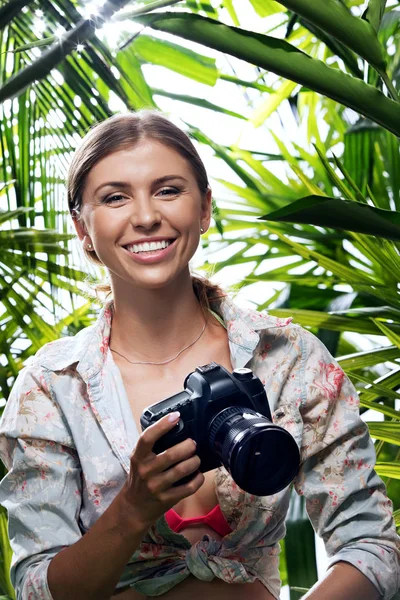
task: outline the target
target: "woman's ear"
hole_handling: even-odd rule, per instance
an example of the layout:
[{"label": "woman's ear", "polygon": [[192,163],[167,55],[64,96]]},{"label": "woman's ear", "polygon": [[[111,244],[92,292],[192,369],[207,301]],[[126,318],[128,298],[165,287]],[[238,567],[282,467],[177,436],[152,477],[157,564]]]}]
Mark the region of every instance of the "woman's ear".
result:
[{"label": "woman's ear", "polygon": [[208,187],[205,195],[203,198],[203,202],[201,220],[201,226],[204,232],[208,230],[210,224],[212,213],[212,191],[210,187]]},{"label": "woman's ear", "polygon": [[73,211],[72,212],[72,220],[77,234],[80,241],[82,241],[83,240],[85,236],[89,236],[84,223],[79,213],[78,214],[75,210]]}]

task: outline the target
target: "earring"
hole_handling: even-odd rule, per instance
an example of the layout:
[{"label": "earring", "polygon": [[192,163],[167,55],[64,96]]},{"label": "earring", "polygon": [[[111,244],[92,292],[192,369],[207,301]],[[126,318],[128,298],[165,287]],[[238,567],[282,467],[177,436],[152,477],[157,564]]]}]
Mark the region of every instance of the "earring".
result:
[{"label": "earring", "polygon": [[201,227],[200,231],[202,235],[204,233],[204,229]]},{"label": "earring", "polygon": [[87,246],[87,250],[91,250],[93,248],[92,244],[88,244]]}]

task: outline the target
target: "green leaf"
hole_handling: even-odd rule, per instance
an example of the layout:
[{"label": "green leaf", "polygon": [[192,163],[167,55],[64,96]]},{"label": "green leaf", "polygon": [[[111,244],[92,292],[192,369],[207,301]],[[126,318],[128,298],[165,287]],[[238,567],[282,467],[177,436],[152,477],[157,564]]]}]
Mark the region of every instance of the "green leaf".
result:
[{"label": "green leaf", "polygon": [[304,19],[300,19],[300,23],[326,45],[333,54],[341,58],[349,72],[356,77],[363,79],[363,73],[358,66],[357,57],[352,51],[332,36],[323,31],[323,30]]},{"label": "green leaf", "polygon": [[377,34],[383,16],[385,12],[385,9],[387,0],[369,0],[367,8],[363,14],[362,18],[369,22]]},{"label": "green leaf", "polygon": [[[390,370],[383,375],[374,380],[373,384],[368,377],[367,380],[367,385],[363,388],[362,395],[362,399],[373,402],[373,403],[380,402],[385,398],[392,400],[396,400],[398,396],[396,391],[400,385],[400,371],[396,362],[396,367]],[[358,378],[362,382],[362,376],[358,373],[351,372],[350,376],[352,380]],[[375,378],[375,373],[371,376]],[[384,390],[380,389],[384,386]]]},{"label": "green leaf", "polygon": [[8,526],[6,510],[2,507],[0,507],[0,592],[7,593],[9,598],[15,598],[14,591],[9,576],[10,564],[11,566],[12,553],[8,538]]},{"label": "green leaf", "polygon": [[400,479],[400,465],[392,462],[376,462],[375,469],[379,476],[388,477],[396,479]]},{"label": "green leaf", "polygon": [[303,326],[307,326],[328,329],[334,331],[351,331],[366,334],[378,334],[378,328],[374,326],[370,319],[357,319],[338,316],[323,312],[299,309],[273,309],[269,310],[269,314],[279,317],[286,318],[293,315],[294,320]]},{"label": "green leaf", "polygon": [[[304,497],[300,496],[292,488],[290,499],[290,503],[286,523],[287,532],[285,538],[285,545],[286,559],[288,574],[288,583],[292,591],[296,587],[310,587],[315,583],[318,578],[316,562],[315,541],[314,533],[306,511]],[[291,592],[290,596],[291,600],[295,600],[300,598],[301,594]]]},{"label": "green leaf", "polygon": [[5,211],[1,210],[0,213],[0,225],[8,221],[13,221],[11,220],[15,219],[21,215],[30,211],[30,208],[26,207],[21,207],[17,209],[10,211]]},{"label": "green leaf", "polygon": [[31,0],[12,0],[5,3],[0,7],[0,28],[4,29],[8,23],[12,21],[25,6],[29,4]]},{"label": "green leaf", "polygon": [[396,527],[399,527],[400,525],[400,509],[394,511],[393,516],[395,520]]},{"label": "green leaf", "polygon": [[361,203],[368,203],[366,198],[358,187],[353,179],[345,167],[339,159],[334,155],[334,161],[336,165],[339,169],[343,175],[350,188],[346,187],[346,190],[348,190],[349,197]]},{"label": "green leaf", "polygon": [[249,81],[241,79],[232,75],[220,73],[219,78],[224,81],[230,82],[243,87],[248,88],[253,88],[266,93],[274,93],[274,88],[267,86],[256,81]]},{"label": "green leaf", "polygon": [[356,289],[361,291],[366,286],[375,293],[379,293],[379,288],[384,286],[379,274],[374,273],[368,274],[363,270],[354,268],[341,263],[326,256],[319,252],[310,249],[303,244],[296,242],[292,239],[282,234],[280,230],[276,228],[269,227],[270,232],[274,233],[280,239],[295,250],[297,254],[310,261],[314,261],[323,268],[328,270],[347,283],[351,284]]},{"label": "green leaf", "polygon": [[263,18],[274,14],[282,12],[286,10],[282,5],[282,4],[277,2],[273,0],[250,0],[253,7],[259,16]]},{"label": "green leaf", "polygon": [[296,198],[296,193],[293,189],[293,187],[283,182],[282,179],[273,173],[273,169],[269,169],[263,165],[263,164],[260,160],[256,160],[252,154],[248,151],[238,149],[234,149],[231,155],[234,160],[242,160],[257,174],[268,192],[270,193],[274,192],[278,200],[274,204],[277,206],[281,206],[284,198],[294,199]]},{"label": "green leaf", "polygon": [[[129,0],[115,0],[112,2],[107,2],[102,6],[97,15],[87,19],[82,19],[77,23],[73,23],[73,26],[62,35],[58,42],[54,44],[35,61],[19,71],[7,80],[0,89],[0,103],[7,99],[17,96],[24,92],[29,85],[44,78],[49,75],[52,69],[58,65],[72,53],[76,51],[77,45],[83,41],[87,44],[96,35],[96,26],[101,26],[104,22],[112,17],[114,13],[120,10],[127,4]],[[131,15],[140,15],[160,7],[174,4],[179,0],[160,0],[151,3],[150,5],[138,8],[132,11]]]},{"label": "green leaf", "polygon": [[389,347],[383,347],[373,350],[355,353],[351,355],[348,355],[337,358],[337,360],[345,371],[350,371],[377,365],[387,361],[393,361],[400,358],[400,350],[396,347],[393,346]]},{"label": "green leaf", "polygon": [[386,46],[387,42],[390,37],[395,35],[398,31],[400,26],[400,10],[394,6],[393,10],[388,11],[384,14],[380,24],[379,34],[379,38],[384,47]]},{"label": "green leaf", "polygon": [[[360,399],[360,404],[365,408],[371,409],[376,411],[389,417],[395,419],[400,420],[400,411],[395,410],[375,402],[371,402],[366,400]],[[373,386],[370,387],[373,389]]]},{"label": "green leaf", "polygon": [[235,26],[241,25],[234,7],[233,0],[223,0],[224,7],[225,7],[229,14]]},{"label": "green leaf", "polygon": [[379,209],[359,202],[335,198],[312,195],[300,199],[277,210],[260,217],[260,220],[310,224],[343,230],[348,230],[371,235],[379,236],[394,240],[400,240],[400,212]]},{"label": "green leaf", "polygon": [[131,46],[142,61],[165,67],[185,76],[210,86],[214,86],[219,77],[219,73],[216,67],[215,60],[173,43],[145,35],[141,35],[134,40]]},{"label": "green leaf", "polygon": [[368,422],[369,431],[372,437],[393,444],[400,445],[400,422]]},{"label": "green leaf", "polygon": [[[375,408],[375,402],[371,402],[364,398],[365,395],[379,397],[384,397],[389,398],[395,400],[400,399],[400,392],[399,394],[392,389],[386,386],[378,384],[378,381],[382,381],[382,378],[376,381],[372,381],[366,377],[363,376],[358,373],[350,373],[349,376],[353,383],[361,382],[367,385],[357,390],[362,396],[362,402],[370,402],[371,406],[369,408]],[[379,412],[379,404],[377,409]],[[390,415],[394,418],[396,416]],[[394,410],[392,409],[386,409],[389,410]],[[367,404],[364,405],[368,407]]]},{"label": "green leaf", "polygon": [[46,38],[45,38],[26,44],[19,46],[12,50],[10,50],[7,52],[16,53],[28,50],[33,48],[40,47],[52,44],[57,38],[56,36],[51,36]]},{"label": "green leaf", "polygon": [[362,195],[358,195],[358,196],[354,193],[354,189],[349,188],[343,180],[337,175],[335,171],[331,166],[327,158],[323,152],[316,145],[315,148],[318,155],[327,173],[333,184],[345,198],[359,201],[365,203],[366,201]]},{"label": "green leaf", "polygon": [[379,329],[387,336],[391,343],[395,345],[400,349],[400,335],[398,335],[394,330],[393,332],[393,327],[390,327],[384,324],[381,320],[377,319],[373,319],[374,322]]},{"label": "green leaf", "polygon": [[181,94],[172,93],[162,89],[154,88],[152,91],[154,96],[159,95],[175,100],[198,106],[203,108],[231,116],[241,119],[246,120],[246,117],[243,115],[220,106],[214,104],[210,102],[205,99],[187,95]]},{"label": "green leaf", "polygon": [[320,0],[279,0],[282,4],[297,14],[301,16],[328,33],[344,44],[365,59],[375,68],[385,70],[386,64],[383,49],[377,38],[376,33],[369,23],[357,17],[353,16],[345,4],[336,0],[324,0],[323,4]]},{"label": "green leaf", "polygon": [[145,79],[142,72],[140,63],[135,54],[130,47],[122,51],[118,52],[115,61],[120,73],[123,75],[120,80],[121,86],[127,96],[131,101],[131,105],[136,108],[145,108],[156,107],[152,96],[152,92]]},{"label": "green leaf", "polygon": [[[155,13],[134,18],[139,22],[152,28],[174,34],[232,55],[301,84],[342,103],[367,116],[395,134],[400,136],[400,104],[387,98],[375,88],[349,75],[327,66],[321,61],[312,58],[291,44],[273,37],[229,26],[217,21],[192,14],[178,13]],[[370,25],[359,19],[366,27]]]},{"label": "green leaf", "polygon": [[280,104],[290,96],[298,84],[289,80],[287,80],[275,91],[269,95],[269,96],[253,113],[250,118],[255,127],[260,126],[277,108]]}]

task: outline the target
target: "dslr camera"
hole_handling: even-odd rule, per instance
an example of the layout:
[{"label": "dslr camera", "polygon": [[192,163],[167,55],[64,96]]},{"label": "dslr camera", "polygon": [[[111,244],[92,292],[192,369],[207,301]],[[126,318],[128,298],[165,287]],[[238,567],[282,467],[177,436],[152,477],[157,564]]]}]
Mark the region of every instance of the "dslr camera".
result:
[{"label": "dslr camera", "polygon": [[[266,496],[277,493],[288,485],[296,475],[300,464],[300,453],[296,442],[288,431],[273,423],[267,397],[262,383],[249,368],[239,368],[230,373],[222,366],[213,362],[204,366],[199,366],[185,378],[183,391],[149,406],[142,413],[140,420],[142,431],[172,411],[180,411],[180,419],[175,427],[157,441],[153,448],[153,453],[158,454],[190,437],[197,442],[196,452],[201,460],[200,471],[204,473],[223,465],[240,488],[248,493],[259,496]],[[173,485],[181,485],[191,480],[196,474],[190,474]]]}]

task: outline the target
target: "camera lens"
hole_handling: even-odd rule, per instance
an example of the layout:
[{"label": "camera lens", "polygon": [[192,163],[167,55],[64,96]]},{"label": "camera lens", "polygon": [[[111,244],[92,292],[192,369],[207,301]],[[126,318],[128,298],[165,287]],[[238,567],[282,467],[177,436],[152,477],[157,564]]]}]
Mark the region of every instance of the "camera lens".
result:
[{"label": "camera lens", "polygon": [[293,437],[284,429],[274,424],[254,410],[234,405],[223,410],[210,422],[209,431],[209,440],[211,448],[218,456],[223,464],[239,487],[250,494],[261,496],[271,495],[280,491],[290,483],[298,471],[300,459],[299,449]]}]

